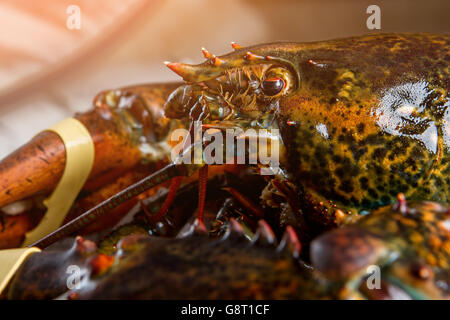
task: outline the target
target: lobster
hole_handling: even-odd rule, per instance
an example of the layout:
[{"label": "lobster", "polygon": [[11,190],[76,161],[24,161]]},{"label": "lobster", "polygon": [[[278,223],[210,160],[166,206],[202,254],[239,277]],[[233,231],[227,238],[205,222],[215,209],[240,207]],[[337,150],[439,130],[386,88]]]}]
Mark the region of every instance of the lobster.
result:
[{"label": "lobster", "polygon": [[[361,223],[370,211],[394,204],[400,192],[411,201],[430,200],[448,203],[449,174],[450,114],[448,106],[448,36],[427,34],[378,34],[314,43],[277,43],[243,48],[233,43],[234,52],[218,57],[203,49],[206,62],[196,65],[165,63],[184,79],[185,83],[130,88],[105,92],[95,99],[95,111],[77,117],[87,128],[95,140],[96,160],[91,175],[93,181],[107,184],[129,168],[149,162],[142,145],[151,146],[154,163],[150,175],[101,203],[93,206],[77,220],[58,230],[37,245],[46,246],[86,226],[79,221],[106,220],[107,212],[131,200],[144,191],[171,179],[172,183],[166,199],[156,214],[146,213],[153,222],[163,219],[174,200],[182,182],[180,176],[191,176],[199,170],[199,196],[196,225],[203,225],[209,165],[204,162],[196,164],[170,164],[166,139],[174,128],[188,128],[192,133],[192,122],[201,121],[204,130],[251,129],[279,129],[277,140],[281,142],[279,170],[269,179],[258,204],[233,188],[226,189],[249,213],[250,218],[266,218],[279,228],[288,226],[298,235],[306,257],[312,240],[321,234],[337,227]],[[58,138],[43,132],[0,164],[1,191],[0,202],[2,206],[53,188],[63,167],[65,150]],[[330,252],[341,252],[343,248],[330,246]],[[217,172],[222,175],[227,169],[222,165]],[[48,157],[45,162],[39,158],[44,152]],[[46,152],[42,144],[56,151]],[[378,237],[389,238],[388,231]],[[164,118],[160,112],[164,103]],[[155,166],[163,169],[155,172]]]}]

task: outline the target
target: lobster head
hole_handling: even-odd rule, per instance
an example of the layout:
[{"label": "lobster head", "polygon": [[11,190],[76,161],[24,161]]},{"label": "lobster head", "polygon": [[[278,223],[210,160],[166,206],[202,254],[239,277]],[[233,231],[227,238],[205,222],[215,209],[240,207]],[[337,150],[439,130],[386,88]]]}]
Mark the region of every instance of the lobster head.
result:
[{"label": "lobster head", "polygon": [[[420,200],[427,198],[444,202],[448,200],[448,180],[443,179],[445,167],[444,163],[448,162],[448,106],[444,78],[438,75],[443,71],[433,52],[423,49],[437,40],[430,35],[377,34],[329,41],[308,43],[276,43],[242,48],[234,44],[235,52],[218,57],[203,49],[206,61],[198,65],[167,63],[169,67],[187,82],[172,93],[165,106],[165,114],[170,118],[183,118],[200,119],[210,127],[225,128],[279,128],[285,152],[281,163],[283,168],[304,190],[308,208],[337,222],[336,209],[353,215],[393,203],[397,193],[402,192],[410,199]],[[439,48],[445,52],[445,42]],[[423,65],[422,60],[426,60],[428,66]],[[414,52],[421,50],[413,55],[405,53]]]},{"label": "lobster head", "polygon": [[290,45],[268,45],[243,48],[233,43],[234,52],[220,57],[215,56],[203,48],[202,52],[207,60],[203,64],[195,65],[165,62],[168,67],[183,78],[187,84],[180,87],[172,93],[165,105],[165,115],[171,118],[184,118],[189,116],[194,120],[200,120],[205,123],[226,125],[227,123],[242,127],[258,124],[267,127],[264,123],[278,109],[280,100],[296,91],[300,83],[300,73],[298,65],[289,50],[284,50]]}]

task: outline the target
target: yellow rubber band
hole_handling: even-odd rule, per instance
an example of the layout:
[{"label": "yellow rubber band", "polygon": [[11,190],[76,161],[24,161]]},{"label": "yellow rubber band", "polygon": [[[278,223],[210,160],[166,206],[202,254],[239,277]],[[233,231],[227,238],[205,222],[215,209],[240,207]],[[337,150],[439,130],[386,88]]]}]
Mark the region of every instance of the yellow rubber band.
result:
[{"label": "yellow rubber band", "polygon": [[29,248],[20,248],[14,249],[0,250],[0,295],[11,280],[15,273],[30,254],[41,251],[40,249],[35,247]]},{"label": "yellow rubber band", "polygon": [[73,118],[69,118],[60,122],[48,130],[58,134],[64,143],[66,152],[66,165],[62,176],[58,184],[50,197],[43,202],[47,208],[47,212],[35,229],[27,233],[23,245],[24,247],[33,243],[52,232],[61,226],[72,205],[85,183],[91,171],[94,161],[95,152],[93,140],[89,132],[81,122]]}]

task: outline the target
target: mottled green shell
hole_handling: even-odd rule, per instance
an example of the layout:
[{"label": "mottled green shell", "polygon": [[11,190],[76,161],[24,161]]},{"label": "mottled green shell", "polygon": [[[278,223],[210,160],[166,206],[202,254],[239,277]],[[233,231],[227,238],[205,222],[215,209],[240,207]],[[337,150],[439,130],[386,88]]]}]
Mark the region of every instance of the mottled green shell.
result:
[{"label": "mottled green shell", "polygon": [[421,299],[450,299],[450,208],[434,202],[423,201],[417,202],[399,203],[379,209],[350,226],[334,230],[321,236],[313,241],[311,248],[311,258],[314,266],[329,279],[349,281],[355,291],[362,282],[357,281],[367,275],[367,268],[373,264],[381,268],[381,277],[386,284],[394,285],[405,291],[410,298]]},{"label": "mottled green shell", "polygon": [[[101,274],[93,273],[92,260],[99,257],[96,253],[84,254],[80,252],[81,245],[76,243],[69,251],[67,246],[34,254],[20,270],[9,289],[9,299],[37,299],[66,298],[91,299],[297,299],[322,298],[326,297],[326,291],[314,278],[311,270],[292,257],[290,250],[279,250],[275,247],[251,242],[242,234],[231,234],[227,238],[216,240],[210,239],[205,235],[192,235],[186,238],[168,238],[134,235],[122,238],[115,253],[110,256],[114,261],[110,268]],[[79,266],[85,279],[80,290],[67,291],[68,268],[72,265]]]},{"label": "mottled green shell", "polygon": [[131,254],[104,277],[96,280],[95,286],[88,286],[79,292],[79,299],[112,299],[116,298],[141,299],[304,299],[310,297],[320,298],[324,294],[311,277],[311,271],[300,266],[288,255],[278,253],[274,248],[253,246],[245,238],[237,239],[212,240],[201,236],[192,236],[184,239],[167,239],[155,237],[141,238]]},{"label": "mottled green shell", "polygon": [[286,167],[305,188],[305,195],[316,210],[325,212],[334,205],[346,211],[357,212],[392,203],[398,193],[403,192],[408,199],[426,199],[444,202],[449,201],[450,170],[449,45],[449,35],[411,34],[382,34],[306,44],[287,44],[277,49],[285,58],[295,62],[301,77],[299,88],[288,97],[280,100],[280,113],[279,122],[287,152]]}]

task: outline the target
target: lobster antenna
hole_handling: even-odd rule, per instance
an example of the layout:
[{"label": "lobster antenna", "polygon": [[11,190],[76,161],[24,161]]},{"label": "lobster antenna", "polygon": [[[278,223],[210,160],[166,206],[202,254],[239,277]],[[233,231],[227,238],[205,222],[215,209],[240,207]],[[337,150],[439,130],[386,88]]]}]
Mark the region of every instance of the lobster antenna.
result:
[{"label": "lobster antenna", "polygon": [[57,241],[75,232],[97,220],[105,215],[110,211],[127,201],[148,190],[174,177],[187,176],[190,174],[190,170],[186,164],[171,164],[130,186],[108,199],[87,211],[78,217],[67,223],[38,241],[28,246],[29,247],[37,247],[43,249]]}]

